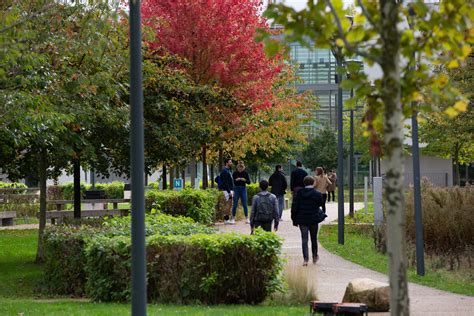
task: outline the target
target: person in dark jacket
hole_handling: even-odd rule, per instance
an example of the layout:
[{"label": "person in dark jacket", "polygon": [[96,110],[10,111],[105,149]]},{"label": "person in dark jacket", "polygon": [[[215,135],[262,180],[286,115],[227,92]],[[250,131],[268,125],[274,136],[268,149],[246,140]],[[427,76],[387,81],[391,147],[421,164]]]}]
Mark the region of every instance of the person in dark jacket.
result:
[{"label": "person in dark jacket", "polygon": [[267,191],[269,184],[267,180],[261,180],[259,184],[261,191],[253,197],[252,202],[252,207],[251,211],[250,220],[251,233],[253,234],[255,228],[260,227],[266,231],[271,232],[272,221],[274,224],[274,229],[275,233],[278,230],[279,220],[278,202],[276,196],[271,193]]},{"label": "person in dark jacket", "polygon": [[276,196],[278,200],[279,212],[279,220],[282,220],[282,215],[284,208],[284,196],[286,192],[287,186],[287,181],[285,176],[281,165],[276,165],[275,170],[275,172],[270,176],[269,180],[269,184],[271,187],[271,193],[275,195]]},{"label": "person in dark jacket", "polygon": [[[226,212],[228,217],[230,214],[232,204],[232,200],[234,193],[234,182],[232,177],[231,168],[233,164],[231,159],[224,160],[225,165],[220,174],[219,173],[220,190],[224,191],[225,209],[225,214]],[[230,224],[230,220],[226,219],[224,224]]]},{"label": "person in dark jacket", "polygon": [[318,209],[322,206],[323,202],[321,194],[313,188],[314,178],[310,176],[306,176],[304,179],[304,183],[305,187],[299,190],[294,198],[291,210],[291,216],[294,226],[299,226],[301,232],[302,242],[302,249],[304,261],[303,266],[307,266],[309,260],[308,247],[308,233],[311,235],[312,257],[314,265],[319,260],[318,253],[317,237],[318,229]]},{"label": "person in dark jacket", "polygon": [[234,183],[234,192],[232,212],[232,217],[230,220],[230,224],[235,224],[235,219],[238,203],[239,197],[241,200],[247,224],[251,223],[248,218],[247,192],[246,185],[251,183],[250,178],[248,174],[245,170],[245,166],[243,162],[239,161],[237,165],[237,169],[232,175]]},{"label": "person in dark jacket", "polygon": [[297,160],[296,165],[296,169],[291,172],[290,183],[290,188],[292,192],[294,198],[299,189],[303,188],[304,187],[303,180],[308,174],[303,168],[302,170],[302,162]]}]

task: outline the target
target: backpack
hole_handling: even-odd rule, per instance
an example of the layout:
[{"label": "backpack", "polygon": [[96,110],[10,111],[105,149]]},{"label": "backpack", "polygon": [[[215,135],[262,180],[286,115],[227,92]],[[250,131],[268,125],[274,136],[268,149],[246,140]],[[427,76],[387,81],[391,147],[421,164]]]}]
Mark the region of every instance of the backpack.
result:
[{"label": "backpack", "polygon": [[257,201],[256,210],[255,221],[267,223],[272,222],[274,213],[274,204],[270,198],[270,194],[265,195],[257,194],[260,197]]},{"label": "backpack", "polygon": [[215,177],[214,182],[217,183],[218,189],[220,190],[224,189],[222,187],[222,182],[220,176],[221,175],[219,175]]}]

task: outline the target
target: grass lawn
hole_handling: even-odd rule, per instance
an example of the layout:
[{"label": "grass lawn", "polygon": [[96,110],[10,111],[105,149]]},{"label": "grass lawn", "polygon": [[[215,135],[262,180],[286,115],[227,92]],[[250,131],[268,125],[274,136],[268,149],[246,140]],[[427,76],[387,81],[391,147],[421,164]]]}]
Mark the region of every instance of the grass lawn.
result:
[{"label": "grass lawn", "polygon": [[[41,282],[42,273],[41,266],[33,263],[35,257],[37,241],[37,230],[1,230],[0,235],[0,315],[17,315],[22,312],[26,315],[130,315],[130,304],[94,303],[85,299],[53,298],[44,297],[36,291]],[[273,302],[267,305],[256,306],[242,305],[220,305],[216,306],[186,305],[148,305],[148,315],[239,315],[301,315],[307,311],[307,306],[297,306],[277,305]]]},{"label": "grass lawn", "polygon": [[[345,245],[339,245],[337,238],[337,225],[324,225],[321,230],[318,238],[325,249],[355,263],[373,270],[387,274],[388,270],[388,260],[386,255],[380,253],[375,250],[371,231],[364,231],[363,227],[356,227],[349,225],[345,225]],[[472,270],[449,271],[445,269],[434,269],[431,261],[429,257],[425,257],[425,276],[421,277],[416,274],[416,267],[409,268],[408,273],[408,278],[410,282],[421,284],[447,291],[465,295],[474,296],[474,278]],[[363,213],[363,211],[358,212]]]}]

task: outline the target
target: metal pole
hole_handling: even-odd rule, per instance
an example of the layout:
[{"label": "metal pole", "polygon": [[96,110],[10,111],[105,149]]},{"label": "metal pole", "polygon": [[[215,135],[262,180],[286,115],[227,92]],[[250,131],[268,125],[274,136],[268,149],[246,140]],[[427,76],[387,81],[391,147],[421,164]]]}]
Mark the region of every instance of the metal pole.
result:
[{"label": "metal pole", "polygon": [[[337,179],[338,191],[338,243],[342,245],[344,244],[344,184],[343,177],[344,179],[343,168],[344,159],[343,146],[343,110],[342,89],[341,85],[342,77],[339,73],[336,75],[338,86],[337,120],[338,132],[338,150],[337,171],[338,175]],[[336,61],[339,68],[343,67],[342,66],[342,58],[339,54],[335,54]]]},{"label": "metal pole", "polygon": [[[350,108],[350,142],[349,165],[349,212],[350,216],[354,216],[354,161],[354,125],[353,127],[354,121],[354,110]],[[351,89],[351,99],[353,96],[353,89]]]},{"label": "metal pole", "polygon": [[[412,118],[412,144],[414,187],[414,205],[415,209],[416,243],[416,251],[417,273],[418,275],[423,276],[425,275],[424,258],[424,249],[423,231],[422,212],[421,197],[420,174],[419,149],[418,136],[418,132],[417,113],[416,109],[413,109]],[[416,106],[413,102],[412,107]]]},{"label": "metal pole", "polygon": [[145,229],[144,202],[144,134],[143,111],[142,70],[141,41],[141,29],[140,0],[130,0],[130,92],[131,114],[131,165],[132,213],[132,316],[141,316],[146,315],[146,299],[147,295],[146,282]]}]

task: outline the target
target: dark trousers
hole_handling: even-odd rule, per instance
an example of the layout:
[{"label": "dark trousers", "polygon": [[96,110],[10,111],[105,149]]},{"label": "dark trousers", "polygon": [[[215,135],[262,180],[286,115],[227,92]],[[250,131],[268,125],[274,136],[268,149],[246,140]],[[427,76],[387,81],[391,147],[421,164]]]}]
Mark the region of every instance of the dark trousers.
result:
[{"label": "dark trousers", "polygon": [[330,202],[331,200],[331,194],[332,196],[332,200],[334,203],[335,201],[335,191],[328,191],[328,202]]},{"label": "dark trousers", "polygon": [[271,232],[272,228],[272,222],[254,222],[254,228],[260,227],[264,230],[268,232]]},{"label": "dark trousers", "polygon": [[305,262],[309,262],[308,247],[308,235],[310,235],[311,239],[311,243],[312,255],[314,259],[318,254],[317,234],[318,232],[318,224],[314,224],[314,225],[305,226],[303,225],[299,225],[300,231],[301,231],[302,245],[303,257]]},{"label": "dark trousers", "polygon": [[324,211],[325,214],[326,212],[326,204],[325,206],[327,198],[327,193],[323,193],[322,194],[321,193],[323,202],[322,206],[322,210]]}]

